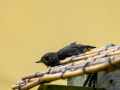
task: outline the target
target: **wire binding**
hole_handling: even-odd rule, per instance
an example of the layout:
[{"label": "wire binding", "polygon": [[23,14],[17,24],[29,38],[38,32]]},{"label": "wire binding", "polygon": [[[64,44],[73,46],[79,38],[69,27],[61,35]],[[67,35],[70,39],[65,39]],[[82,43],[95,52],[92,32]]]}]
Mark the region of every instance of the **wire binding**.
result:
[{"label": "wire binding", "polygon": [[63,75],[66,71],[67,66],[61,76],[62,80],[63,78],[64,80]]},{"label": "wire binding", "polygon": [[47,74],[49,74],[51,70],[50,68]]},{"label": "wire binding", "polygon": [[86,75],[87,73],[85,71],[85,69],[88,65],[90,62],[88,62],[84,65],[83,70],[83,71]]},{"label": "wire binding", "polygon": [[75,57],[72,57],[69,62],[71,62],[71,60]]},{"label": "wire binding", "polygon": [[37,77],[37,73],[39,73],[38,71],[35,75],[35,77]]},{"label": "wire binding", "polygon": [[115,57],[114,56],[111,60],[110,58],[110,56],[108,61],[110,65],[114,67],[114,66],[111,61],[114,60]]}]

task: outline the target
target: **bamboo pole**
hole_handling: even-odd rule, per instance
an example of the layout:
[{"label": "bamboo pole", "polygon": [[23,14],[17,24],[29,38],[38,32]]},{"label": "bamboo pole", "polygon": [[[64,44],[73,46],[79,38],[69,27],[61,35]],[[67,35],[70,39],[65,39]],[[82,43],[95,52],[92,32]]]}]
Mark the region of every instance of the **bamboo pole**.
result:
[{"label": "bamboo pole", "polygon": [[[109,62],[106,62],[104,63],[92,66],[88,66],[85,68],[85,72],[88,73],[90,73],[102,70],[110,66],[111,66]],[[71,72],[70,70],[67,74],[67,72],[63,74],[63,78],[67,78],[76,76],[84,74],[84,72],[82,68],[78,68],[77,70]],[[48,74],[43,76],[43,77],[45,81],[49,81],[54,80],[52,81],[59,79],[61,79],[61,74],[63,73],[58,73],[54,74],[49,74],[51,75]],[[119,57],[115,57],[114,60],[110,59],[112,64],[113,65],[118,64],[116,63],[120,63],[120,55]],[[110,60],[107,58],[105,59],[108,61]]]},{"label": "bamboo pole", "polygon": [[19,88],[19,85],[13,85],[12,88],[14,90]]},{"label": "bamboo pole", "polygon": [[[64,74],[60,72],[61,73],[51,74],[47,74],[42,77],[41,77],[37,80],[34,81],[30,83],[25,86],[21,87],[21,90],[24,90],[29,89],[39,84],[42,84],[46,82],[50,82],[56,80],[61,79],[61,74],[63,78],[67,78],[76,76],[81,75],[85,74],[84,73],[83,69],[81,68],[79,68],[74,71],[66,71]],[[86,67],[85,70],[86,73],[90,73],[102,70],[106,68],[111,66],[109,62],[106,62],[104,63],[92,66]],[[120,55],[119,57],[115,57],[114,60],[110,59],[113,66],[114,65],[118,63],[120,63]],[[107,57],[106,60],[109,60]]]},{"label": "bamboo pole", "polygon": [[[27,88],[31,89],[29,87],[34,87],[34,86],[39,84],[39,82],[35,82],[35,81],[38,81],[38,80],[36,80],[30,83],[27,83],[25,86],[21,86],[21,87],[19,87],[19,85],[13,85],[12,88],[14,90],[14,89],[19,89],[20,88],[20,90],[23,90],[21,89],[22,87],[26,87],[27,86]],[[24,90],[27,90],[27,89],[24,89]],[[35,82],[35,83],[34,82]]]},{"label": "bamboo pole", "polygon": [[21,83],[27,83],[32,82],[38,79],[40,77],[35,78],[25,79],[25,81],[19,81],[15,84],[18,85]]},{"label": "bamboo pole", "polygon": [[97,53],[101,51],[105,51],[107,47],[107,50],[115,48],[120,47],[120,45],[116,45],[110,44],[106,46],[100,48],[94,49],[85,53],[86,54],[80,54],[80,56],[82,56],[90,54]]},{"label": "bamboo pole", "polygon": [[[102,52],[99,53],[99,54],[103,54],[102,55],[98,55],[98,53],[91,54],[89,55],[82,56],[80,57],[76,57],[72,59],[68,59],[62,60],[61,59],[60,64],[65,64],[65,63],[77,61],[83,59],[97,55],[99,56],[95,56],[99,58],[100,57],[104,54],[104,53],[109,52],[114,50],[116,49],[111,49],[113,50],[109,50]],[[113,51],[113,56],[116,52],[119,53],[120,53],[120,52],[115,51],[114,53]],[[119,50],[118,49],[118,51],[119,51]]]},{"label": "bamboo pole", "polygon": [[[102,54],[109,52],[112,52],[118,48],[119,47],[115,47],[110,50],[104,51],[99,53],[99,52],[91,55],[90,53],[90,57],[96,55],[97,55],[99,54],[97,53]],[[60,68],[67,67],[71,65],[71,63],[68,63],[68,64],[56,66],[51,68],[52,69],[56,68]],[[73,57],[73,59],[77,57],[74,56],[72,57],[67,58],[64,60],[71,60]],[[82,59],[79,61],[83,60],[82,62],[85,60]],[[87,56],[88,58],[89,60],[89,56]],[[65,61],[63,60],[62,60],[63,62]]]},{"label": "bamboo pole", "polygon": [[[66,69],[66,70],[70,70],[79,68],[83,68],[84,67],[86,63],[83,63],[83,64],[71,66],[66,68],[60,69],[55,69],[50,72],[50,74],[62,72]],[[99,64],[104,63],[109,61],[106,61],[106,58],[113,58],[113,56],[110,57],[102,58],[101,58],[95,61],[90,62],[88,66]],[[19,81],[18,80],[17,85],[21,83],[25,83],[24,82],[26,83],[29,82],[27,81],[32,82],[38,79],[39,78],[31,78],[33,79],[28,80],[30,79],[26,79],[25,81]],[[120,55],[116,55],[116,57],[120,56]],[[115,56],[114,55],[114,57],[115,57]]]},{"label": "bamboo pole", "polygon": [[[41,85],[41,83],[39,81],[39,79],[30,83],[25,86],[21,87],[21,89],[19,90],[26,90],[31,88],[35,86],[40,84]],[[44,80],[40,80],[43,82],[44,82]]]},{"label": "bamboo pole", "polygon": [[[120,54],[120,50],[118,50],[114,52],[105,53],[104,55],[104,52],[100,52],[103,54],[100,55],[88,58],[87,61],[83,60],[74,62],[74,66],[75,65],[77,65],[89,62],[94,60],[98,58],[100,58],[106,56],[107,53],[108,56]],[[49,71],[49,70],[44,72],[40,72],[35,75],[36,74],[33,74],[22,76],[22,80],[33,78],[40,77],[48,73],[52,74],[51,73],[56,73],[54,71],[56,70],[56,67],[55,69],[51,69],[50,72]],[[71,64],[67,64],[63,66],[57,68],[58,69],[61,69],[71,66],[73,63],[69,63]],[[77,57],[77,61],[78,60],[82,57]],[[116,49],[113,49],[109,51],[113,51]],[[106,50],[105,52],[107,52]],[[83,57],[84,57],[84,56],[83,55]],[[74,60],[75,60],[75,59],[74,58]],[[53,71],[53,72],[52,72],[52,71]]]},{"label": "bamboo pole", "polygon": [[[22,76],[22,80],[25,80],[25,79],[36,78],[36,77],[40,77],[48,73],[49,71],[45,71],[45,72],[38,72],[37,74],[35,73],[34,74],[30,74],[30,75],[24,75],[24,76]],[[35,74],[36,74],[36,75]]]},{"label": "bamboo pole", "polygon": [[[23,83],[21,84],[19,85],[21,86],[17,85],[13,85],[12,88],[13,90],[18,89],[20,89],[18,88],[25,85],[25,83]],[[28,84],[30,83],[26,83],[26,85]],[[37,79],[36,78],[36,80],[37,80]]]}]

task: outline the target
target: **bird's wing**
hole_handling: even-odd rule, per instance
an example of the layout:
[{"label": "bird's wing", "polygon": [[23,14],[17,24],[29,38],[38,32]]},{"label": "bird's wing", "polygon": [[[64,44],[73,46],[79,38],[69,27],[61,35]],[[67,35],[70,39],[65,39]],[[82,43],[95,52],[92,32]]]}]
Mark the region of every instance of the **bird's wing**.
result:
[{"label": "bird's wing", "polygon": [[84,53],[84,51],[82,50],[87,49],[91,49],[96,47],[87,45],[78,44],[71,44],[63,48],[58,51],[58,58],[61,59],[65,59],[67,57],[80,54],[80,53]]}]

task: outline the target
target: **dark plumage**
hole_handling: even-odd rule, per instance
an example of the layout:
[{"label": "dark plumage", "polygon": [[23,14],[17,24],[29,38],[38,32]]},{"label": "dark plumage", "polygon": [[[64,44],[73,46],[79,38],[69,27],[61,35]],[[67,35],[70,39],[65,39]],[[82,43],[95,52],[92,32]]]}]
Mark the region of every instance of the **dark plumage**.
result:
[{"label": "dark plumage", "polygon": [[77,44],[76,45],[76,41],[75,43],[71,43],[71,44],[65,47],[64,47],[57,52],[50,52],[45,54],[41,59],[42,60],[35,62],[37,63],[41,62],[45,64],[47,67],[51,66],[52,67],[57,65],[61,65],[59,63],[59,61],[71,56],[80,54],[86,52],[84,51],[89,51],[87,50],[95,48],[97,47],[87,45]]},{"label": "dark plumage", "polygon": [[41,59],[42,60],[35,62],[37,63],[41,62],[45,64],[47,67],[52,66],[50,67],[54,66],[59,65],[59,60],[57,56],[59,54],[56,52],[48,52],[50,53],[46,53]]},{"label": "dark plumage", "polygon": [[71,43],[71,44],[65,47],[64,47],[58,51],[58,58],[62,60],[66,58],[66,57],[70,57],[71,56],[80,54],[85,52],[89,49],[97,48],[93,46],[79,44],[73,43]]}]

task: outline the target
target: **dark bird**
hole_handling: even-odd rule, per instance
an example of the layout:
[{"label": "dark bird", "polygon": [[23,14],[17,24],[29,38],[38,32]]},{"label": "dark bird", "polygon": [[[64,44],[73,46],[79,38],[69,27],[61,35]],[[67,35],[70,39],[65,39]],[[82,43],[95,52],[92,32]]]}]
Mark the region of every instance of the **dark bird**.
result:
[{"label": "dark bird", "polygon": [[72,43],[69,45],[65,47],[64,47],[57,52],[50,52],[45,54],[41,59],[42,60],[35,62],[38,63],[42,62],[43,63],[48,67],[50,66],[51,67],[55,66],[60,65],[59,61],[71,56],[81,54],[85,52],[90,50],[91,49],[95,48],[97,47],[87,45],[77,44],[76,43],[77,42]]}]

